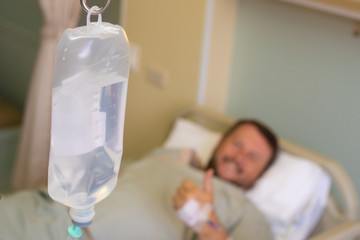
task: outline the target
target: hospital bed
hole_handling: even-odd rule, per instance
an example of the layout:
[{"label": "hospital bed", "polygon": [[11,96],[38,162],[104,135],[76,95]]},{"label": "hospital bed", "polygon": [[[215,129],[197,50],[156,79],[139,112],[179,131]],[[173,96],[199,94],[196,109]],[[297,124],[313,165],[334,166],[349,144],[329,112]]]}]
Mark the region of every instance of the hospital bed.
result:
[{"label": "hospital bed", "polygon": [[[326,170],[331,177],[332,182],[331,193],[329,196],[328,203],[320,220],[311,234],[309,240],[345,240],[360,239],[360,224],[358,220],[359,208],[359,204],[357,195],[353,185],[349,177],[343,168],[335,161],[327,157],[321,155],[280,137],[280,148],[292,154],[303,157],[316,163]],[[192,121],[208,129],[215,131],[224,132],[234,121],[234,119],[202,107],[194,107],[179,114],[176,118],[184,118]]]},{"label": "hospital bed", "polygon": [[[320,220],[310,236],[309,240],[345,240],[360,239],[360,224],[358,220],[358,199],[353,186],[348,176],[341,166],[333,160],[310,151],[286,140],[280,139],[281,148],[295,155],[301,156],[315,162],[325,169],[331,177],[332,181],[332,191],[326,208]],[[97,212],[94,224],[90,229],[95,233],[100,232],[110,232],[114,229],[110,227],[111,223],[116,222],[120,226],[128,221],[133,217],[130,210],[126,207],[116,210],[113,206],[122,204],[119,201],[127,202],[125,193],[115,190],[111,195],[96,206]],[[182,119],[188,120],[212,131],[224,132],[235,120],[202,107],[194,107],[186,110],[175,116],[175,120]],[[39,194],[22,193],[23,197],[14,198],[14,200],[19,200],[24,204],[25,197],[31,203],[45,202],[41,206],[41,213],[46,214],[46,217],[52,216],[56,216],[57,221],[51,220],[55,229],[63,229],[69,222],[67,211],[66,212],[62,206],[50,207],[49,199],[43,197],[43,193]],[[119,181],[124,181],[126,177],[126,171],[130,172],[131,168],[135,169],[141,167],[141,163],[134,167],[133,161],[123,160],[121,167],[121,172]],[[130,212],[125,218],[118,218],[120,213]],[[168,203],[170,198],[158,197]],[[134,202],[136,208],[144,202]],[[127,187],[118,183],[119,188],[126,188]],[[171,127],[169,136],[174,131],[174,127]],[[165,166],[159,163],[158,168]],[[162,149],[166,144],[169,139],[160,148]],[[190,139],[184,134],[185,140]],[[17,131],[11,135],[18,135]],[[132,174],[127,174],[130,179]],[[135,179],[130,180],[135,182]],[[154,224],[153,228],[157,227]],[[170,165],[165,168],[168,169]],[[143,206],[147,209],[149,207]]]}]

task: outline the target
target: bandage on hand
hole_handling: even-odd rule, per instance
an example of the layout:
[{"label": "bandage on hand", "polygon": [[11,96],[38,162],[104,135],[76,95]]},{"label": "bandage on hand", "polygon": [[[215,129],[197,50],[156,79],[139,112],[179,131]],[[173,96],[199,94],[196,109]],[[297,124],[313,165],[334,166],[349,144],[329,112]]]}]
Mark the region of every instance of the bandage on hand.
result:
[{"label": "bandage on hand", "polygon": [[212,210],[212,205],[208,203],[207,203],[200,207],[200,203],[194,199],[189,199],[183,207],[176,212],[176,213],[181,220],[188,226],[192,228],[197,232],[200,232],[201,229],[203,224],[208,220],[210,213]]},{"label": "bandage on hand", "polygon": [[[213,209],[212,205],[213,203],[213,199],[212,186],[211,179],[213,175],[213,170],[208,170],[205,175],[204,180],[204,185],[202,190],[193,185],[189,183],[185,184],[183,183],[179,189],[176,196],[174,198],[174,205],[176,209],[176,204],[178,199],[185,200],[185,204],[183,203],[181,208],[177,209],[176,213],[183,222],[188,226],[192,228],[197,232],[201,231],[202,226],[208,219],[210,214]],[[182,186],[187,185],[189,186]]]}]

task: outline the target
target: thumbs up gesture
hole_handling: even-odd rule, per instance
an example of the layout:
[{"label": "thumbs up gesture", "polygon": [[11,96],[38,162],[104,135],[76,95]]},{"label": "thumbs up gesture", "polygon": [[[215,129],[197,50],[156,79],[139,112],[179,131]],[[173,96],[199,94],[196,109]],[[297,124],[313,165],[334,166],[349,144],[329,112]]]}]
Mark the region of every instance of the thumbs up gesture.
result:
[{"label": "thumbs up gesture", "polygon": [[[206,204],[210,204],[210,206],[213,206],[213,193],[212,178],[214,171],[211,169],[205,173],[203,185],[202,189],[195,185],[192,181],[188,180],[184,180],[181,184],[173,198],[173,205],[175,210],[180,212],[183,210],[181,209],[190,199],[196,200],[200,205],[200,207]],[[208,221],[202,222],[201,229],[194,229],[198,234],[199,240],[224,240],[228,239],[227,233],[225,231],[215,213],[213,207],[208,215]],[[183,221],[186,219],[188,220],[192,218],[184,218],[180,217]]]},{"label": "thumbs up gesture", "polygon": [[211,181],[214,173],[213,169],[210,169],[206,171],[204,179],[204,191],[209,193],[213,194],[213,190],[212,183]]},{"label": "thumbs up gesture", "polygon": [[176,193],[173,198],[173,206],[175,210],[177,210],[181,208],[188,200],[192,198],[199,202],[201,206],[205,204],[206,203],[213,205],[213,189],[211,180],[214,173],[212,169],[209,169],[205,174],[204,180],[202,189],[200,188],[193,182],[189,180],[184,180],[179,187],[176,192]]}]

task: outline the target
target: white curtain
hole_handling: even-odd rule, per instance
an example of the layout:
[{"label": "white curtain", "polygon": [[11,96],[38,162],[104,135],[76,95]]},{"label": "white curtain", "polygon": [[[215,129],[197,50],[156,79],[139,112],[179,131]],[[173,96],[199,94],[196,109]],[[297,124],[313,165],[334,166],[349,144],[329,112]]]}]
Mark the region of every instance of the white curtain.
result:
[{"label": "white curtain", "polygon": [[66,28],[75,27],[78,21],[81,6],[79,0],[38,0],[43,13],[44,22],[41,31],[41,39],[40,46],[33,72],[30,84],[23,121],[20,141],[19,143],[17,157],[15,162],[12,182],[14,189],[34,189],[47,185],[47,177],[50,143],[51,100],[51,85],[54,56],[56,45],[61,35]]}]

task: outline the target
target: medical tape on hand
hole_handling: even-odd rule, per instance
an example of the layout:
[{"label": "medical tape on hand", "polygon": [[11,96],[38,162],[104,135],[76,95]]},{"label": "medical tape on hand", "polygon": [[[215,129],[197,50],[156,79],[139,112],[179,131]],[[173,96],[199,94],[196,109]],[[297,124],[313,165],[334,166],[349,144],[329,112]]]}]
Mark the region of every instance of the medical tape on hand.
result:
[{"label": "medical tape on hand", "polygon": [[212,209],[212,205],[208,203],[205,203],[202,207],[199,202],[192,198],[185,203],[185,204],[182,208],[177,211],[176,212],[176,213],[181,220],[183,220],[186,225],[192,228],[198,233],[201,229],[204,222],[207,222],[210,213]]}]

